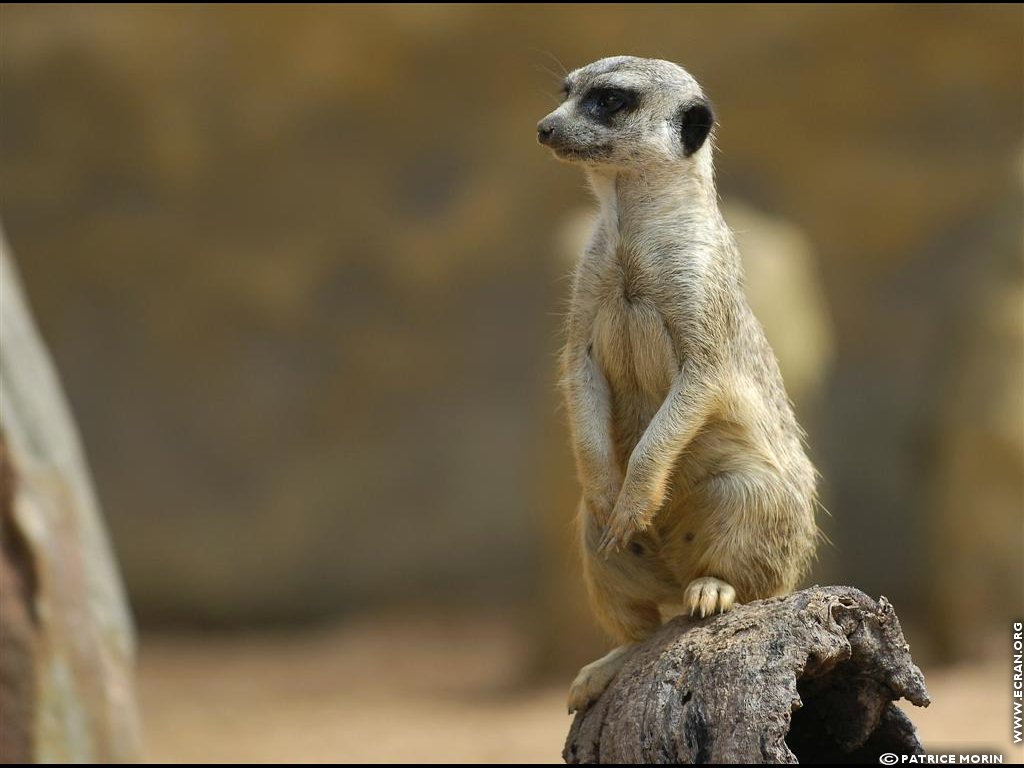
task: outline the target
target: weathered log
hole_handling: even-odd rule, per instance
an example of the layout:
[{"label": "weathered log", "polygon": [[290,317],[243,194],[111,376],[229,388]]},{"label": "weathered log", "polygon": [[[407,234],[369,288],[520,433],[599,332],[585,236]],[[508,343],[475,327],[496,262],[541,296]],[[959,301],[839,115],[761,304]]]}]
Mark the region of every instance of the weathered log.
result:
[{"label": "weathered log", "polygon": [[753,602],[707,620],[678,617],[637,648],[597,703],[575,716],[562,757],[569,763],[732,763],[877,762],[880,753],[922,754],[913,724],[893,702],[902,697],[921,707],[929,704],[923,676],[911,660],[910,651],[892,607],[884,597],[877,602],[851,587],[815,587],[784,597]]}]

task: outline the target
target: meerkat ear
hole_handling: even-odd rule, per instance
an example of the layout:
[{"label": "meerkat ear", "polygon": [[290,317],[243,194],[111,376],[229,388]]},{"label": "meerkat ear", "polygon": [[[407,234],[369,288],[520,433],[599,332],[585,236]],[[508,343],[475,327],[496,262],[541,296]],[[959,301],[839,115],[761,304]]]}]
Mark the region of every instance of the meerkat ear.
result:
[{"label": "meerkat ear", "polygon": [[706,140],[714,123],[714,115],[710,104],[707,100],[683,106],[679,111],[677,118],[684,155],[688,157],[702,147]]}]

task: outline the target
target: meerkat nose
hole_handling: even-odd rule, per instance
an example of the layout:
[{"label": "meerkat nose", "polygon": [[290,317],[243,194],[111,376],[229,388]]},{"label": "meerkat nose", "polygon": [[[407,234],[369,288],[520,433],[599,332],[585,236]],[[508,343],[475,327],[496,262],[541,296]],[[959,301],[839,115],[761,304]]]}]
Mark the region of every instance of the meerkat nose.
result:
[{"label": "meerkat nose", "polygon": [[554,133],[554,126],[546,120],[542,120],[537,126],[538,140],[541,144],[549,144]]}]

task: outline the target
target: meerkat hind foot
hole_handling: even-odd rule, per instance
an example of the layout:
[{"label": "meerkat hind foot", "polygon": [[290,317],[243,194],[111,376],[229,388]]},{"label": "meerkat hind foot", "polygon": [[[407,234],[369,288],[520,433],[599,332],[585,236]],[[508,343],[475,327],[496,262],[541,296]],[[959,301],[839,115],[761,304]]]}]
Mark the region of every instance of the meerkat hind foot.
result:
[{"label": "meerkat hind foot", "polygon": [[702,577],[691,581],[684,592],[684,605],[687,613],[691,616],[698,615],[702,618],[718,613],[723,613],[731,609],[735,602],[736,594],[735,589],[725,581],[712,577]]},{"label": "meerkat hind foot", "polygon": [[629,649],[633,646],[625,645],[613,650],[603,657],[581,668],[570,688],[568,703],[568,713],[585,710],[598,699],[625,663]]}]

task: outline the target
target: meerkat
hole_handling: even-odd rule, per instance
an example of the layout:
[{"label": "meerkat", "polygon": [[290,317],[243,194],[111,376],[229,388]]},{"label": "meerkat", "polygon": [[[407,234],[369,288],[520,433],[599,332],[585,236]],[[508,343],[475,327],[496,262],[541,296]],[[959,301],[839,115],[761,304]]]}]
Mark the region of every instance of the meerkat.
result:
[{"label": "meerkat", "polygon": [[565,77],[562,104],[538,123],[538,140],[560,159],[582,166],[600,207],[591,238],[575,269],[560,377],[582,494],[577,514],[584,577],[592,610],[619,647],[581,670],[570,689],[569,712],[585,708],[597,698],[626,661],[629,650],[680,611],[702,617],[729,610],[734,604],[791,592],[810,567],[818,537],[815,519],[817,473],[809,458],[773,352],[745,299],[741,264],[734,240],[719,210],[713,168],[713,108],[694,77],[669,61],[620,56],[599,60]]}]

